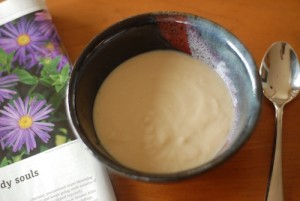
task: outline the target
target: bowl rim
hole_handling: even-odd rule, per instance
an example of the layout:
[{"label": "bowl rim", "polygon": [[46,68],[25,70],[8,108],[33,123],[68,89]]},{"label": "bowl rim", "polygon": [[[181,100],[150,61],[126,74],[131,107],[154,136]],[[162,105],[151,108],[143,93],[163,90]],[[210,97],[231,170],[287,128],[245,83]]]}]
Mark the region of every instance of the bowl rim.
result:
[{"label": "bowl rim", "polygon": [[[203,17],[183,12],[171,11],[160,11],[156,12],[151,12],[135,15],[124,19],[111,25],[92,38],[80,54],[74,65],[73,71],[72,71],[67,85],[66,96],[66,107],[67,117],[72,130],[77,139],[81,139],[84,143],[92,152],[96,157],[99,160],[109,168],[117,173],[133,179],[149,182],[168,182],[183,179],[202,174],[207,171],[213,169],[235,154],[247,141],[250,137],[257,124],[261,111],[262,93],[262,89],[255,62],[250,52],[240,40],[230,31],[221,26],[215,22]],[[111,159],[106,156],[102,155],[86,136],[82,128],[76,115],[75,93],[78,80],[82,64],[93,54],[93,50],[99,45],[105,41],[111,31],[121,31],[122,26],[127,23],[131,23],[138,19],[144,19],[153,16],[180,16],[191,17],[198,20],[203,21],[213,26],[215,26],[223,32],[232,36],[239,45],[248,55],[249,61],[252,67],[252,71],[256,88],[253,90],[257,99],[256,110],[253,116],[257,117],[248,124],[248,129],[242,131],[241,136],[232,147],[220,155],[206,163],[191,169],[173,173],[148,173],[142,172],[126,167],[121,164],[115,164]]]}]

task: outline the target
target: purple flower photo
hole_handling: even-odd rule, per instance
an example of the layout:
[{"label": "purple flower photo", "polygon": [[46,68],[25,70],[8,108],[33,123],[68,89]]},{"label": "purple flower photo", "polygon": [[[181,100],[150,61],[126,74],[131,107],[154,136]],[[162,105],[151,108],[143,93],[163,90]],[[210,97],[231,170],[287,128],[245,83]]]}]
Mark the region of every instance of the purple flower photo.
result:
[{"label": "purple flower photo", "polygon": [[36,57],[37,52],[46,52],[42,47],[45,43],[45,41],[49,38],[40,31],[35,21],[28,21],[24,16],[15,24],[11,22],[4,25],[0,30],[1,34],[0,47],[4,49],[8,53],[16,52],[15,53],[14,61],[17,61],[21,65],[29,69],[39,62]]},{"label": "purple flower photo", "polygon": [[46,10],[30,13],[0,26],[0,168],[14,163],[70,141],[76,139],[70,128],[67,119],[65,111],[65,91],[72,66],[48,12]]},{"label": "purple flower photo", "polygon": [[3,76],[2,77],[0,73],[0,103],[4,102],[7,99],[11,99],[13,95],[15,95],[17,92],[13,90],[9,89],[10,88],[16,86],[19,79],[18,80],[18,76],[14,75],[14,74]]},{"label": "purple flower photo", "polygon": [[37,22],[40,22],[39,29],[39,30],[47,36],[50,37],[55,38],[57,37],[57,33],[54,24],[53,25],[52,21],[51,17],[49,13],[45,11],[41,11],[43,12],[37,12],[36,11],[34,20]]},{"label": "purple flower photo", "polygon": [[13,152],[19,151],[25,144],[28,153],[35,148],[37,144],[35,138],[37,137],[45,143],[47,143],[50,137],[49,132],[53,131],[54,123],[45,122],[49,115],[53,110],[52,105],[47,105],[45,100],[36,100],[36,98],[31,99],[27,97],[24,102],[20,97],[18,99],[13,101],[13,104],[7,104],[0,112],[2,115],[0,118],[0,143],[3,150],[7,147],[12,147]]}]

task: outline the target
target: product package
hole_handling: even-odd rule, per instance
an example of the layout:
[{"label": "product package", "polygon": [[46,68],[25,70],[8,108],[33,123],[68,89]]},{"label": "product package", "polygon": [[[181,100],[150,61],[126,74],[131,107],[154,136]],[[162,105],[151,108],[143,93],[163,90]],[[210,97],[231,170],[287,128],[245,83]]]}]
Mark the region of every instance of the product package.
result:
[{"label": "product package", "polygon": [[46,7],[44,0],[8,0],[0,2],[0,201],[37,201],[58,200],[63,201],[80,200],[103,201],[115,201],[116,199],[106,170],[85,145],[73,133],[68,121],[65,104],[66,89],[69,77],[72,70],[72,65],[68,57]]}]

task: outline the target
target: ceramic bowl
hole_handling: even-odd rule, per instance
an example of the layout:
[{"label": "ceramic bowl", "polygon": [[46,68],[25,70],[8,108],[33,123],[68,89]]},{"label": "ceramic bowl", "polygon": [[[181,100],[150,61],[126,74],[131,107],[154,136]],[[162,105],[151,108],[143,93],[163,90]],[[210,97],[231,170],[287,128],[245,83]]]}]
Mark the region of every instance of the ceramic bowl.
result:
[{"label": "ceramic bowl", "polygon": [[[247,141],[255,126],[260,113],[262,90],[255,63],[250,53],[241,42],[232,33],[213,22],[195,15],[173,12],[159,12],[143,14],[128,18],[113,25],[96,36],[87,46],[81,54],[76,63],[70,79],[67,94],[67,105],[70,122],[75,134],[92,150],[96,157],[108,167],[128,177],[145,181],[173,181],[202,173],[213,168],[230,157]],[[214,159],[200,166],[185,171],[166,174],[155,174],[140,172],[124,166],[114,159],[103,147],[95,132],[93,121],[93,106],[95,97],[100,86],[105,79],[119,64],[136,55],[149,51],[159,49],[171,49],[186,53],[206,63],[220,75],[229,89],[233,99],[235,113],[234,122],[225,146]]]}]

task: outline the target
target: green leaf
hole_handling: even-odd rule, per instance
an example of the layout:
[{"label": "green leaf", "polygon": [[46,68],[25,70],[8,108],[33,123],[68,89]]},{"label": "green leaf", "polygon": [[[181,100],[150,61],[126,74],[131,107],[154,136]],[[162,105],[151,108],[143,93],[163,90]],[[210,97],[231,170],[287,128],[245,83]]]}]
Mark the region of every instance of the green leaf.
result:
[{"label": "green leaf", "polygon": [[61,71],[60,83],[57,85],[59,85],[59,89],[57,89],[58,92],[63,89],[66,85],[68,81],[70,73],[70,66],[68,65],[66,65]]},{"label": "green leaf", "polygon": [[39,101],[40,100],[46,99],[44,95],[36,92],[35,93],[31,93],[30,96],[32,98],[36,97]]},{"label": "green leaf", "polygon": [[41,83],[45,85],[46,86],[52,86],[52,84],[53,80],[49,77],[41,77],[40,79]]},{"label": "green leaf", "polygon": [[57,71],[57,67],[60,61],[60,57],[56,57],[55,59],[45,59],[41,61],[41,63],[43,66],[43,68],[41,72],[41,76],[43,77],[47,77],[49,75],[55,74],[59,73]]},{"label": "green leaf", "polygon": [[20,81],[21,82],[28,85],[36,85],[39,81],[37,77],[33,75],[32,75],[27,71],[24,69],[17,68],[13,70],[14,75],[15,74],[19,77]]},{"label": "green leaf", "polygon": [[54,59],[50,60],[48,59],[43,61],[42,63],[44,66],[41,72],[41,76],[40,79],[41,83],[47,86],[51,86],[54,87],[55,91],[58,93],[65,87],[69,77],[70,70],[70,66],[68,65],[64,66],[60,72],[57,71],[57,67],[61,58],[62,57],[57,57]]},{"label": "green leaf", "polygon": [[0,167],[3,167],[8,165],[12,162],[6,158],[8,157],[5,157],[1,160]]},{"label": "green leaf", "polygon": [[41,73],[40,81],[45,85],[48,86],[52,86],[53,80],[50,76],[50,75],[54,75],[58,73],[57,70],[57,66],[59,62],[60,58],[58,56],[57,58],[50,60],[52,59],[43,59],[41,62],[41,63],[43,66]]},{"label": "green leaf", "polygon": [[13,60],[15,52],[8,54],[2,49],[0,47],[0,72],[5,71],[10,72],[12,65]]},{"label": "green leaf", "polygon": [[24,150],[22,153],[13,157],[12,156],[13,163],[17,162],[22,160],[24,154],[25,154]]},{"label": "green leaf", "polygon": [[40,152],[41,152],[45,151],[49,149],[47,146],[41,145],[40,148]]}]

